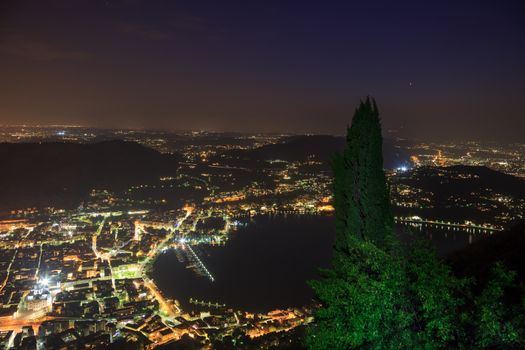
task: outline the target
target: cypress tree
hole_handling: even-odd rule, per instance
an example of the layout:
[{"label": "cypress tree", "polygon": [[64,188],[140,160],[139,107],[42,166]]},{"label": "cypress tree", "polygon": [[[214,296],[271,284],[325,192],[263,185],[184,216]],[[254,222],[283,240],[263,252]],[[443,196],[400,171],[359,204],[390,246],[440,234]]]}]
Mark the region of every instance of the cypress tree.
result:
[{"label": "cypress tree", "polygon": [[351,126],[347,130],[347,148],[341,153],[336,155],[333,160],[336,236],[332,269],[322,271],[325,279],[309,282],[323,306],[316,314],[316,323],[309,331],[306,338],[306,345],[312,349],[344,349],[364,347],[382,349],[394,349],[407,348],[412,342],[410,329],[413,312],[404,295],[406,275],[399,260],[392,258],[391,252],[393,247],[393,219],[390,209],[389,193],[383,168],[381,128],[378,109],[374,101],[368,98],[361,102],[354,114]]},{"label": "cypress tree", "polygon": [[385,248],[392,243],[393,217],[391,213],[389,193],[383,168],[382,141],[381,128],[378,109],[374,100],[368,98],[361,102],[354,114],[351,126],[347,130],[347,148],[341,153],[336,155],[333,161],[334,185],[334,201],[337,233],[335,245],[337,251],[344,251],[348,249],[349,236],[354,236],[362,240],[370,240],[379,247]]}]

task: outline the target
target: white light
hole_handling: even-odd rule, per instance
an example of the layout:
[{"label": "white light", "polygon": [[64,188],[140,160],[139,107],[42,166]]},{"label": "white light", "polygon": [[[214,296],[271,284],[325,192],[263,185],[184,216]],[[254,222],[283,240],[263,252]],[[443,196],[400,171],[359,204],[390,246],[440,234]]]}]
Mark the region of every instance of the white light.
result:
[{"label": "white light", "polygon": [[43,278],[40,280],[40,284],[44,286],[48,286],[49,285],[49,281],[48,278]]}]

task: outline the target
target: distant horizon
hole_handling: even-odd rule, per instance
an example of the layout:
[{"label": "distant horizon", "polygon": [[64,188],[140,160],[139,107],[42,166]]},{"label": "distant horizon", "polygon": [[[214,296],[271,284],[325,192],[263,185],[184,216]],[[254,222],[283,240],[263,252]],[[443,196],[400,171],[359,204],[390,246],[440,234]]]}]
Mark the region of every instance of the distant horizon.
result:
[{"label": "distant horizon", "polygon": [[[158,128],[136,127],[112,127],[81,125],[47,124],[32,125],[30,124],[0,124],[0,128],[38,128],[49,129],[56,128],[87,129],[111,131],[128,131],[168,133],[176,134],[185,133],[229,134],[250,135],[269,135],[292,136],[321,136],[346,137],[346,129],[341,133],[320,133],[312,132],[274,131],[249,131],[223,130],[171,129],[173,130]],[[451,138],[445,139],[429,138],[423,139],[397,135],[397,131],[387,130],[383,129],[383,138],[390,140],[396,139],[400,141],[424,142],[439,143],[448,143],[452,142],[465,143],[471,142],[488,143],[522,144],[525,144],[525,141],[515,140],[505,140],[505,141],[493,139],[489,140],[480,138],[467,138],[459,139]]]}]

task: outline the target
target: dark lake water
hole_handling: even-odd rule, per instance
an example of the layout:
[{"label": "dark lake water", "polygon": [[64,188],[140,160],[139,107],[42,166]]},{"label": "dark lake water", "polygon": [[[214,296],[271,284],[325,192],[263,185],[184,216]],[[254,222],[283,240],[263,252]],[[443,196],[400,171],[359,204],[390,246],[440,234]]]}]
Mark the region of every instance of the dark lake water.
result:
[{"label": "dark lake water", "polygon": [[[312,301],[313,294],[306,281],[318,277],[318,267],[329,267],[331,259],[334,236],[333,218],[329,216],[260,216],[247,221],[248,225],[235,232],[224,247],[204,246],[192,247],[215,279],[212,283],[206,276],[200,276],[180,262],[175,251],[169,250],[159,256],[155,262],[150,275],[167,297],[177,299],[186,308],[190,307],[189,298],[227,304],[228,307],[250,311],[267,311],[271,309],[305,305]],[[487,234],[450,229],[424,227],[412,228],[413,234],[430,238],[439,254],[443,255],[458,249]],[[404,226],[399,226],[399,230],[405,230]]]},{"label": "dark lake water", "polygon": [[333,217],[319,216],[261,216],[248,221],[248,225],[235,232],[224,247],[198,247],[200,257],[215,279],[212,283],[209,278],[197,275],[178,260],[174,251],[168,251],[160,255],[154,263],[151,276],[166,296],[179,300],[183,306],[189,307],[188,302],[190,297],[208,301],[223,303],[233,308],[251,311],[265,311],[281,307],[300,306],[309,303],[313,295],[305,281],[317,277],[317,267],[328,267],[330,263],[334,236]]}]

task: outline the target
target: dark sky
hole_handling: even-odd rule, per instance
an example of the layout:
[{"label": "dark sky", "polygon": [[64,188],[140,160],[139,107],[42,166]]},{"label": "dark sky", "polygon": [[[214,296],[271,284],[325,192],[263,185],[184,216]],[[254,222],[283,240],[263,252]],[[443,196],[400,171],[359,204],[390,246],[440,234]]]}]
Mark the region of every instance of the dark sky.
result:
[{"label": "dark sky", "polygon": [[78,124],[90,126],[163,128],[171,130],[194,129],[239,131],[343,133],[358,99],[372,94],[378,100],[385,128],[398,130],[401,136],[425,139],[479,138],[525,140],[525,0],[354,1],[218,0],[209,1],[189,0],[144,1],[4,0],[0,6],[0,124]]}]

